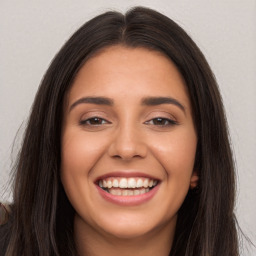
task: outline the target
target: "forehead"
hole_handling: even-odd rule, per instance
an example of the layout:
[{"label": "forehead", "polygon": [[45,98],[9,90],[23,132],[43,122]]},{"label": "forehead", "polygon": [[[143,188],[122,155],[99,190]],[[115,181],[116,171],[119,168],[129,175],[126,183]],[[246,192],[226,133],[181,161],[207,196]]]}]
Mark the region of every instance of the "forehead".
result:
[{"label": "forehead", "polygon": [[142,48],[132,48],[121,46],[112,46],[102,50],[88,60],[79,71],[68,95],[68,101],[74,100],[82,96],[102,96],[115,97],[130,96],[134,98],[141,96],[168,96],[177,97],[181,100],[185,101],[189,104],[187,88],[183,78],[173,62],[163,54],[159,52]]}]

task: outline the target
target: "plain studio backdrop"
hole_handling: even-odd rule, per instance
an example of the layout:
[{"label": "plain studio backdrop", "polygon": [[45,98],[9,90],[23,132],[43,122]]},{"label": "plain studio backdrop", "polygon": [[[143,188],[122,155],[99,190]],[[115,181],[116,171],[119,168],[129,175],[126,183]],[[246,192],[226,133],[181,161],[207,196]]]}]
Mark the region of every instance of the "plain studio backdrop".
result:
[{"label": "plain studio backdrop", "polygon": [[[0,201],[11,201],[10,188],[6,187],[9,177],[12,162],[18,150],[25,124],[29,114],[31,105],[39,84],[53,57],[71,34],[87,20],[103,12],[110,10],[125,11],[130,7],[140,5],[156,9],[171,18],[186,30],[198,45],[205,55],[215,74],[222,94],[229,126],[236,163],[238,181],[236,210],[239,223],[244,233],[255,243],[256,239],[256,170],[256,66],[256,0],[250,0],[151,0],[109,0],[39,0],[35,1],[25,0],[0,0],[0,7],[0,123]],[[245,256],[256,255],[256,251],[245,242],[244,250],[241,254]],[[13,148],[13,142],[17,133],[16,142]]]}]

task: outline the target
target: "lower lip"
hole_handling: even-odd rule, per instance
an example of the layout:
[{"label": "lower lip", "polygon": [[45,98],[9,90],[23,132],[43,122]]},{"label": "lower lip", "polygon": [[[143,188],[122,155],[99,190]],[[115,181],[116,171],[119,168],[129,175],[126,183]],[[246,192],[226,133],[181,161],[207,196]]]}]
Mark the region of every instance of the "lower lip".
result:
[{"label": "lower lip", "polygon": [[145,193],[140,195],[128,196],[121,196],[113,195],[102,189],[97,185],[96,186],[101,196],[106,200],[112,203],[124,206],[134,206],[142,204],[147,202],[153,198],[157,192],[159,188],[159,184],[156,186],[148,192]]}]

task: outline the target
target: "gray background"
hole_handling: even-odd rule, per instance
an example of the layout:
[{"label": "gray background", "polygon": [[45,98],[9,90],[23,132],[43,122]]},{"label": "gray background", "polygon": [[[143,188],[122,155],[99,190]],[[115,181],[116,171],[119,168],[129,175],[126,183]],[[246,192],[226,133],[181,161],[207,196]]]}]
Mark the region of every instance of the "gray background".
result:
[{"label": "gray background", "polygon": [[[217,78],[223,98],[226,109],[237,167],[238,179],[237,205],[236,209],[238,220],[244,233],[255,243],[256,239],[256,185],[256,173],[255,169],[256,163],[256,83],[256,0],[162,0],[158,1],[150,0],[139,1],[107,0],[53,0],[36,1],[22,0],[0,0],[0,119],[1,123],[0,130],[0,200],[11,200],[10,188],[6,187],[9,178],[10,166],[19,145],[24,128],[21,124],[28,117],[31,105],[38,86],[42,77],[54,55],[74,31],[87,20],[104,11],[111,10],[126,11],[130,6],[142,5],[156,9],[173,19],[189,33],[199,46],[208,60]],[[256,255],[256,251],[245,243],[243,256]],[[20,126],[20,130],[12,154],[12,146],[16,133]]]}]

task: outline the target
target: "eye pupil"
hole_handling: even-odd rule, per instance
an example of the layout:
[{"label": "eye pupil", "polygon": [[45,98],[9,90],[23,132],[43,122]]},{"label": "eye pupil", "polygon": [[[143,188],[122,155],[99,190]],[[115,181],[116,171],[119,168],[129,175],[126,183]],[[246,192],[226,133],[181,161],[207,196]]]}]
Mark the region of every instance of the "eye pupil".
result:
[{"label": "eye pupil", "polygon": [[90,123],[94,125],[101,124],[102,123],[102,119],[100,118],[95,117],[90,119]]},{"label": "eye pupil", "polygon": [[154,124],[157,125],[161,125],[165,124],[166,120],[162,118],[157,118],[153,120]]}]

